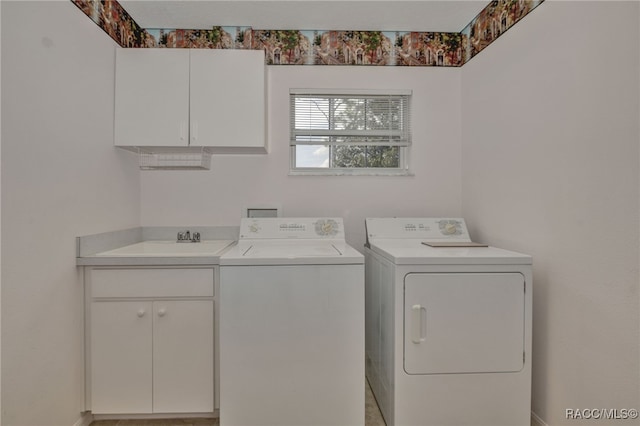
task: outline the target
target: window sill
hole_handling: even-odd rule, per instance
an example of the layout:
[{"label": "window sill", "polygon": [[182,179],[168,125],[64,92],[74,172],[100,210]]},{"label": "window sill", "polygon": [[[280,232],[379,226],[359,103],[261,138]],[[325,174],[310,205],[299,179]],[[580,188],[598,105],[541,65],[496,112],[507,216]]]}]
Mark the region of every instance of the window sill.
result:
[{"label": "window sill", "polygon": [[390,171],[365,169],[367,170],[328,170],[306,169],[301,170],[290,170],[288,175],[291,176],[376,176],[399,177],[409,177],[414,176],[414,173],[408,170],[396,170]]}]

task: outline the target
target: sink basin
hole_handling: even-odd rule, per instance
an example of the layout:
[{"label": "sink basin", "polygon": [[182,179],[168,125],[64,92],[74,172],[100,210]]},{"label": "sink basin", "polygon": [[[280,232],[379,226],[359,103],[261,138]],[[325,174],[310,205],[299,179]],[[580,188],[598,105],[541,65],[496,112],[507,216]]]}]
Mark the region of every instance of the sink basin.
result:
[{"label": "sink basin", "polygon": [[233,240],[205,240],[198,243],[178,243],[174,241],[146,241],[95,254],[95,256],[114,257],[185,257],[208,256],[218,256],[221,251],[233,243]]}]

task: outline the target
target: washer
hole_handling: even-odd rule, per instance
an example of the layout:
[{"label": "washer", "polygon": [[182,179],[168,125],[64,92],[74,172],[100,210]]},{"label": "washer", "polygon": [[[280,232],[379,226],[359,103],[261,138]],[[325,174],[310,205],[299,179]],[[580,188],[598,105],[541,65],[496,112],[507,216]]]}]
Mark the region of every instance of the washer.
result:
[{"label": "washer", "polygon": [[364,425],[364,403],[364,256],[345,242],[342,218],[246,218],[241,221],[239,242],[220,258],[220,420],[222,426],[277,425]]},{"label": "washer", "polygon": [[365,247],[366,269],[366,375],[388,426],[401,425],[431,426],[458,425],[514,426],[530,424],[531,372],[532,277],[530,256],[492,247],[473,247],[463,218],[382,218],[366,219],[367,241]]}]

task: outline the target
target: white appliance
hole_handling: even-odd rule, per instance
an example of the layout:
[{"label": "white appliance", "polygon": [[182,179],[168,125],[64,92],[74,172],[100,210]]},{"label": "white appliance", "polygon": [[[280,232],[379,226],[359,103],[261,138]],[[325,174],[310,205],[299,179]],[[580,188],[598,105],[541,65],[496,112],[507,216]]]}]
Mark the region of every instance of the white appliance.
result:
[{"label": "white appliance", "polygon": [[364,425],[364,256],[345,243],[343,221],[339,218],[242,218],[239,242],[220,258],[220,421],[222,426],[277,425]]},{"label": "white appliance", "polygon": [[366,267],[366,375],[388,426],[400,425],[432,426],[457,425],[514,426],[530,424],[531,373],[532,277],[530,256],[492,247],[473,247],[463,218],[382,218],[366,219],[367,241],[365,249]]}]

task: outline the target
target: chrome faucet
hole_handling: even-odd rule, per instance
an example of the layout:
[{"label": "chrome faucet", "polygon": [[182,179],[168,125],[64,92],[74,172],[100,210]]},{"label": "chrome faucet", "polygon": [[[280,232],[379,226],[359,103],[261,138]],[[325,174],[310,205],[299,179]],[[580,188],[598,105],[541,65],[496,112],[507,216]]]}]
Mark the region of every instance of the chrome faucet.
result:
[{"label": "chrome faucet", "polygon": [[200,242],[200,233],[195,231],[192,235],[189,230],[185,230],[187,231],[177,233],[177,242],[179,243],[186,242],[190,242],[195,243]]}]

